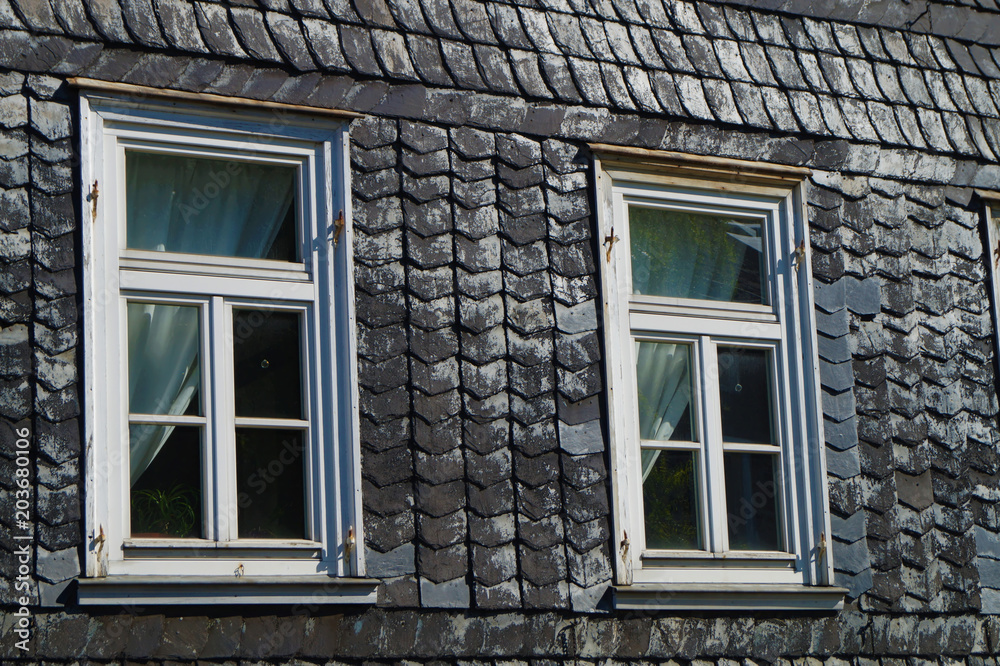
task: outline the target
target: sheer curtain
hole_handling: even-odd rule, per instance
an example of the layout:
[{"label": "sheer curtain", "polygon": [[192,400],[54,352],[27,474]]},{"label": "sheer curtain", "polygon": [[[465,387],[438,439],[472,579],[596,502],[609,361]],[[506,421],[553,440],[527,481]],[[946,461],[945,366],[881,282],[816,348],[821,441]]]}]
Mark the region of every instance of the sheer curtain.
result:
[{"label": "sheer curtain", "polygon": [[[637,294],[720,301],[733,300],[747,249],[760,252],[760,239],[753,226],[730,219],[649,208],[631,207],[630,212],[632,291]],[[691,401],[690,346],[682,344],[636,342],[636,375],[641,404],[639,413],[641,439],[669,440]],[[644,482],[659,456],[659,450],[643,450],[642,455],[642,476]]]},{"label": "sheer curtain", "polygon": [[[226,160],[208,159],[129,151],[126,157],[127,246],[132,249],[250,258],[265,258],[275,241],[294,198],[295,168]],[[194,307],[152,304],[136,304],[128,308],[129,413],[184,414],[198,390],[200,378],[198,313]],[[140,425],[130,428],[130,472],[133,485],[164,446],[174,427]]]}]

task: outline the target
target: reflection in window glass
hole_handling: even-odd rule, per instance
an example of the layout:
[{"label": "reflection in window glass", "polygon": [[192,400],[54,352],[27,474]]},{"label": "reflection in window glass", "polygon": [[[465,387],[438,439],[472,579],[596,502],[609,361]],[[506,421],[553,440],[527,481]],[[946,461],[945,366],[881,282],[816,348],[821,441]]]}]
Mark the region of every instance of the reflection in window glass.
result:
[{"label": "reflection in window glass", "polygon": [[778,551],[783,549],[779,519],[779,488],[777,483],[776,465],[779,459],[777,455],[729,452],[723,454],[726,482],[726,497],[730,550]]},{"label": "reflection in window glass", "polygon": [[700,549],[702,540],[697,498],[695,454],[689,451],[642,450],[643,481],[642,486],[646,543],[646,549]]},{"label": "reflection in window glass", "polygon": [[638,206],[629,206],[632,283],[633,293],[654,296],[761,304],[767,304],[762,246],[762,225],[760,220],[713,215]]},{"label": "reflection in window glass", "polygon": [[300,539],[307,538],[305,520],[304,431],[290,430],[236,428],[237,487],[238,493],[238,538],[281,538]]},{"label": "reflection in window glass", "polygon": [[126,242],[129,249],[194,254],[296,261],[297,255],[295,190],[297,171],[295,167],[242,161],[131,151],[126,151]]},{"label": "reflection in window glass", "polygon": [[727,442],[774,444],[775,440],[772,427],[772,396],[770,351],[763,349],[718,346],[719,376],[723,440]]},{"label": "reflection in window glass", "polygon": [[234,355],[236,415],[246,417],[266,417],[299,419],[303,417],[300,336],[300,313],[271,310],[235,309],[233,313]]}]

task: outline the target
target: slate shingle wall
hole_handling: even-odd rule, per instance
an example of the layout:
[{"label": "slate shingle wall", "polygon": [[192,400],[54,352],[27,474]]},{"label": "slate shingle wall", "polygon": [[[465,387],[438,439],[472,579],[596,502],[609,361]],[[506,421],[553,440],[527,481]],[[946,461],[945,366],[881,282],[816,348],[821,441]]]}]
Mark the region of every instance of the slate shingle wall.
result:
[{"label": "slate shingle wall", "polygon": [[40,75],[9,72],[0,74],[0,189],[0,324],[0,410],[3,420],[2,478],[5,536],[2,541],[2,597],[6,602],[24,593],[13,589],[19,559],[12,552],[22,544],[13,540],[12,533],[25,533],[15,526],[14,430],[29,429],[34,486],[31,498],[34,560],[29,598],[51,602],[80,570],[78,548],[81,538],[81,497],[78,376],[78,323],[76,261],[76,214],[73,203],[75,150],[72,141],[71,109],[65,95],[58,91],[62,80]]},{"label": "slate shingle wall", "polygon": [[[192,609],[195,613],[146,608],[40,612],[35,656],[56,659],[349,659],[448,658],[532,660],[665,658],[733,666],[727,659],[825,658],[834,666],[915,656],[984,666],[1000,644],[1000,535],[994,341],[977,188],[1000,183],[1000,50],[968,25],[992,25],[997,8],[915,3],[929,12],[904,33],[891,6],[867,6],[858,18],[843,13],[850,3],[829,3],[834,20],[821,20],[819,7],[780,6],[618,0],[514,5],[460,0],[189,2],[185,0],[0,2],[0,415],[5,446],[12,428],[28,424],[35,438],[36,598],[51,605],[79,569],[80,515],[78,236],[71,92],[59,84],[68,74],[367,112],[351,129],[366,548],[371,573],[383,579],[377,609],[336,611]],[[811,166],[809,208],[837,582],[850,590],[847,611],[826,617],[608,615],[594,611],[609,582],[613,547],[609,519],[595,229],[588,140]],[[11,540],[4,538],[0,600],[11,601]],[[9,474],[0,474],[3,503],[10,503]],[[6,447],[0,465],[14,464]]]}]

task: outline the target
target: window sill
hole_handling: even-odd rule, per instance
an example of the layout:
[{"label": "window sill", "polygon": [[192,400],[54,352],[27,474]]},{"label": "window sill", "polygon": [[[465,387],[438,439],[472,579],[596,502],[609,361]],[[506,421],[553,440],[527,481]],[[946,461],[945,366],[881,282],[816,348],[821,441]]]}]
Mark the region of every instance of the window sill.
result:
[{"label": "window sill", "polygon": [[84,606],[98,606],[128,604],[167,605],[268,604],[336,605],[347,604],[375,604],[378,580],[357,578],[338,578],[326,576],[227,577],[207,576],[109,576],[102,578],[79,578],[78,603]]},{"label": "window sill", "polygon": [[783,611],[787,610],[829,612],[842,610],[846,589],[838,587],[820,587],[799,585],[769,584],[736,585],[728,584],[665,583],[639,583],[628,586],[617,586],[613,588],[614,607],[619,610],[732,610],[739,611],[766,610]]}]

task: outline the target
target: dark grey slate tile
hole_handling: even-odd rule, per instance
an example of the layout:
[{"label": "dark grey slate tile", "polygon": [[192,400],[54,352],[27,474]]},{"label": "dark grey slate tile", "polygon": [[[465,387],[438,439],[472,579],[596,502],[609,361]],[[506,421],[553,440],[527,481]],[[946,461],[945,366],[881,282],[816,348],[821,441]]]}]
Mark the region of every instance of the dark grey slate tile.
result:
[{"label": "dark grey slate tile", "polygon": [[301,71],[308,71],[316,69],[316,64],[311,57],[298,22],[288,16],[270,11],[267,15],[267,22],[279,50],[286,60],[292,64],[295,68]]},{"label": "dark grey slate tile", "polygon": [[760,91],[764,100],[764,105],[775,127],[783,131],[792,132],[800,131],[800,125],[793,112],[787,95],[779,89],[770,87],[761,87]]},{"label": "dark grey slate tile", "polygon": [[807,86],[805,78],[793,51],[779,47],[767,46],[765,50],[771,65],[772,72],[782,86],[795,90],[805,90]]},{"label": "dark grey slate tile", "polygon": [[773,126],[765,108],[763,98],[758,87],[749,83],[731,83],[731,89],[737,106],[746,123],[754,127],[769,129]]},{"label": "dark grey slate tile", "polygon": [[512,6],[495,3],[489,3],[486,8],[494,31],[501,43],[510,48],[532,50],[533,46],[524,31],[517,10]]},{"label": "dark grey slate tile", "polygon": [[[801,69],[811,90],[819,94],[830,92],[830,88],[822,73],[818,60],[817,55],[810,52],[798,51],[796,55],[801,65]],[[820,56],[826,57],[825,53]]]},{"label": "dark grey slate tile", "polygon": [[[914,68],[902,67],[896,70],[902,90],[912,105],[923,107],[933,107],[934,105],[921,72]],[[892,82],[890,77],[883,78],[883,72],[876,66],[876,72],[883,90],[889,98],[893,99],[890,93]]]},{"label": "dark grey slate tile", "polygon": [[742,124],[742,119],[739,113],[731,90],[728,83],[723,80],[706,79],[702,83],[706,98],[714,114],[721,122],[733,124]]},{"label": "dark grey slate tile", "polygon": [[341,46],[348,62],[354,69],[360,73],[371,76],[382,76],[382,71],[377,61],[369,30],[353,26],[344,25],[340,27]]},{"label": "dark grey slate tile", "polygon": [[568,66],[566,59],[559,55],[551,54],[541,54],[540,59],[541,68],[545,81],[550,89],[554,91],[557,97],[563,101],[578,102],[583,101],[573,82],[571,77],[565,76]]},{"label": "dark grey slate tile", "polygon": [[666,67],[662,59],[659,54],[651,33],[649,29],[643,26],[631,25],[629,29],[635,51],[646,68],[655,69],[662,69]]},{"label": "dark grey slate tile", "polygon": [[613,105],[629,110],[635,110],[637,107],[630,94],[626,85],[621,68],[615,65],[608,63],[601,63],[600,66],[602,78],[610,99]]},{"label": "dark grey slate tile", "polygon": [[630,65],[640,65],[640,60],[633,47],[630,34],[625,25],[618,23],[609,23],[604,24],[604,29],[607,36],[608,43],[612,52],[619,63]]},{"label": "dark grey slate tile", "polygon": [[711,42],[707,38],[697,35],[683,35],[682,40],[688,57],[698,73],[715,78],[722,78],[724,74],[720,66]]},{"label": "dark grey slate tile", "polygon": [[433,34],[430,28],[425,21],[419,0],[386,0],[389,9],[395,21],[409,33],[414,33],[424,35]]},{"label": "dark grey slate tile", "polygon": [[150,0],[139,0],[122,4],[123,16],[129,29],[141,44],[148,47],[165,47],[166,43],[160,31],[157,19]]},{"label": "dark grey slate tile", "polygon": [[204,2],[200,2],[195,5],[196,9],[196,19],[203,39],[210,50],[219,55],[232,56],[242,58],[246,58],[246,53],[240,46],[230,27],[225,9],[221,6]]},{"label": "dark grey slate tile", "polygon": [[265,26],[263,13],[249,8],[241,7],[231,7],[230,14],[235,34],[243,47],[254,59],[272,62],[283,62],[277,51]]},{"label": "dark grey slate tile", "polygon": [[663,30],[652,30],[652,36],[661,56],[670,70],[677,72],[686,72],[691,73],[695,72],[695,67],[688,58],[683,44],[680,38],[676,33]]}]

